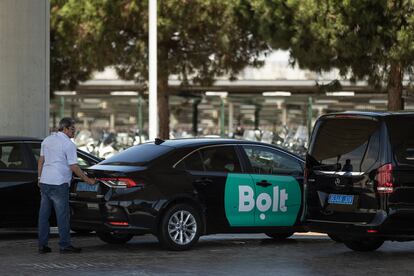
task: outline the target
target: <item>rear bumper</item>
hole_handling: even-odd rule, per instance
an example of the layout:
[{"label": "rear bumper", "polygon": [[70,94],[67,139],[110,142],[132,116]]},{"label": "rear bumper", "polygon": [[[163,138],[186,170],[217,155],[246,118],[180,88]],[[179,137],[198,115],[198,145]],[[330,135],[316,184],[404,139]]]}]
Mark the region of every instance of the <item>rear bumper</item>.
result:
[{"label": "rear bumper", "polygon": [[145,209],[141,208],[132,202],[98,202],[100,203],[70,200],[71,214],[71,227],[73,228],[106,232],[113,232],[137,234],[149,233],[153,233],[156,225],[156,217],[154,214],[155,210],[148,208]]},{"label": "rear bumper", "polygon": [[370,222],[350,222],[326,220],[319,218],[318,219],[306,218],[304,225],[306,227],[311,231],[326,233],[331,233],[346,237],[381,237],[385,239],[395,240],[414,239],[414,209],[400,208],[390,208],[388,212],[383,211],[379,211]]}]

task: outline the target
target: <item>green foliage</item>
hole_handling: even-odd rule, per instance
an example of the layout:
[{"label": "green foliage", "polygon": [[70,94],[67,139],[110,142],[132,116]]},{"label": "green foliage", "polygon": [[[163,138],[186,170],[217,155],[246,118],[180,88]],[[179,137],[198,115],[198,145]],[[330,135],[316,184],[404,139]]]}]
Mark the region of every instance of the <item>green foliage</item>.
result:
[{"label": "green foliage", "polygon": [[89,79],[93,71],[102,69],[111,60],[108,58],[101,58],[105,51],[104,47],[100,47],[104,41],[102,33],[105,22],[104,17],[105,15],[101,7],[101,1],[96,0],[92,1],[86,1],[70,0],[66,1],[58,0],[51,0],[50,44],[51,44],[50,54],[51,66],[51,91],[62,89],[74,89],[79,81],[83,81]]},{"label": "green foliage", "polygon": [[293,63],[298,63],[300,67],[316,71],[325,71],[334,68],[338,68],[343,76],[351,75],[353,79],[367,79],[374,84],[383,84],[387,82],[391,65],[401,66],[406,72],[411,70],[414,59],[414,4],[412,0],[315,0],[255,0],[254,4],[256,15],[260,19],[261,30],[271,43],[274,48],[290,49]]},{"label": "green foliage", "polygon": [[[170,74],[179,75],[185,84],[190,80],[200,83],[212,83],[217,76],[227,74],[232,78],[247,65],[257,66],[261,65],[258,56],[263,50],[267,49],[267,45],[258,39],[247,27],[249,23],[249,11],[248,2],[230,0],[226,1],[212,0],[166,0],[158,2],[158,60],[159,78],[167,79]],[[117,57],[116,63],[120,74],[127,79],[143,80],[147,78],[148,64],[148,1],[110,1],[106,7],[111,23],[106,25],[106,35],[112,38],[116,45],[114,49]]]}]

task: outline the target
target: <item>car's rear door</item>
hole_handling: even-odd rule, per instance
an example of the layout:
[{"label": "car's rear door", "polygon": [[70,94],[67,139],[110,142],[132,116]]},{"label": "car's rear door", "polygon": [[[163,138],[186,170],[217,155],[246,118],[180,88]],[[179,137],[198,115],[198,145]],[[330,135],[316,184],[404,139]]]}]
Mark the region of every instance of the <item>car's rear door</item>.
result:
[{"label": "car's rear door", "polygon": [[31,158],[28,146],[22,142],[1,142],[0,146],[0,224],[3,226],[35,226],[37,222],[37,215],[38,207],[35,207],[39,197],[39,191],[37,185],[37,168]]},{"label": "car's rear door", "polygon": [[[216,145],[202,148],[193,152],[181,162],[178,166],[185,169],[191,176],[193,185],[197,192],[199,198],[206,208],[207,225],[208,231],[224,231],[228,229],[232,221],[232,218],[239,219],[234,215],[238,215],[233,210],[232,201],[238,193],[236,187],[232,188],[233,183],[244,183],[250,186],[251,182],[249,175],[243,173],[240,161],[238,155],[234,146],[230,145]],[[248,220],[254,220],[253,215]],[[226,208],[229,203],[232,207]]]},{"label": "car's rear door", "polygon": [[300,160],[296,157],[279,150],[272,147],[259,145],[244,145],[240,147],[249,160],[252,180],[254,187],[254,194],[241,198],[245,202],[241,205],[251,204],[251,212],[254,212],[254,224],[249,226],[269,227],[272,226],[293,226],[297,222],[299,213],[301,209],[302,197],[303,169]]}]

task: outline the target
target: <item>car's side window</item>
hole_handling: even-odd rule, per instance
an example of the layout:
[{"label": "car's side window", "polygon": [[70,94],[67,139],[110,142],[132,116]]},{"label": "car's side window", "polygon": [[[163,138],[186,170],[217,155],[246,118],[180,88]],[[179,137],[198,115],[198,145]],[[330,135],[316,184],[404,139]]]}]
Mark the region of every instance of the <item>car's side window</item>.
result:
[{"label": "car's side window", "polygon": [[282,174],[289,174],[300,173],[302,172],[302,168],[299,162],[294,158],[284,153],[270,148],[257,146],[242,146],[249,160],[252,167],[254,173],[261,174],[271,174],[275,175]]},{"label": "car's side window", "polygon": [[200,150],[202,157],[203,164],[206,171],[229,172],[235,173],[236,172],[241,172],[241,168],[238,156],[233,146],[217,146],[215,147],[210,147]]},{"label": "car's side window", "polygon": [[204,171],[204,169],[200,153],[199,151],[195,151],[179,163],[177,164],[176,168],[179,169],[189,170],[196,171]]},{"label": "car's side window", "polygon": [[[91,166],[95,164],[91,162],[88,159],[83,156],[79,154],[78,155],[78,164],[80,168],[86,168]],[[31,149],[34,156],[37,162],[40,156],[40,152],[41,144],[39,143],[33,143],[29,145],[31,145]]]},{"label": "car's side window", "polygon": [[78,159],[77,157],[79,167],[83,169],[84,168],[90,167],[91,166],[95,164],[93,164],[88,160],[82,156],[83,155],[78,154]]},{"label": "car's side window", "polygon": [[4,143],[0,144],[0,169],[4,168],[13,169],[27,169],[28,165],[26,161],[25,161],[23,149],[22,145],[17,143]]},{"label": "car's side window", "polygon": [[31,143],[30,146],[31,146],[31,150],[37,163],[38,160],[40,156],[41,144],[42,143]]}]

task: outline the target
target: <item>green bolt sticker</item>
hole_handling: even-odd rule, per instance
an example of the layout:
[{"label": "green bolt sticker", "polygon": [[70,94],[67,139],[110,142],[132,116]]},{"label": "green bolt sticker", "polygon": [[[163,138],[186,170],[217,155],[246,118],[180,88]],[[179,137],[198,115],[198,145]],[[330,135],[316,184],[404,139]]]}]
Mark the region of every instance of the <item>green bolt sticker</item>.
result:
[{"label": "green bolt sticker", "polygon": [[301,192],[299,184],[295,178],[291,176],[263,175],[255,174],[228,174],[225,189],[225,210],[226,216],[231,226],[291,226],[295,223],[301,204]]}]

